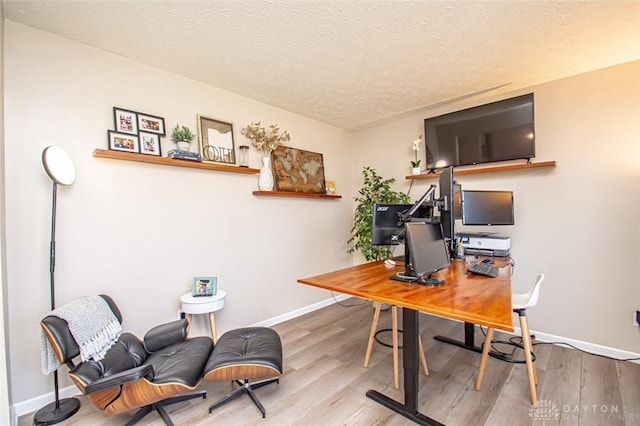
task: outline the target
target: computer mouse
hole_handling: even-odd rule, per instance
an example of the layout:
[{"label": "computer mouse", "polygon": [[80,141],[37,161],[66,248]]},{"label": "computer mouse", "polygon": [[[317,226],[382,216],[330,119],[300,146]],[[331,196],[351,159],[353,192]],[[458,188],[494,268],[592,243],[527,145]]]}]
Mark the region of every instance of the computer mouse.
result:
[{"label": "computer mouse", "polygon": [[390,259],[386,259],[385,262],[386,265],[391,266],[395,266],[396,264],[396,262],[394,260]]},{"label": "computer mouse", "polygon": [[494,260],[492,259],[485,259],[481,262],[483,263],[492,264],[494,264]]}]

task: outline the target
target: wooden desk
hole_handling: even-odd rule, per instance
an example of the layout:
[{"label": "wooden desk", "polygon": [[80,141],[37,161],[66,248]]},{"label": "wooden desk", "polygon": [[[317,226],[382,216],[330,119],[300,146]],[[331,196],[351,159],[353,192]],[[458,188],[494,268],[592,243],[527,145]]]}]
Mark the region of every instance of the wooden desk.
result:
[{"label": "wooden desk", "polygon": [[499,277],[493,278],[466,274],[466,262],[453,260],[450,267],[433,275],[446,281],[444,286],[430,287],[390,280],[389,276],[402,270],[402,266],[388,267],[382,260],[298,280],[300,283],[394,305],[403,307],[403,327],[404,345],[403,358],[404,380],[404,403],[400,403],[374,390],[369,390],[366,396],[420,424],[433,425],[441,424],[418,411],[418,378],[419,362],[418,353],[419,311],[506,331],[512,332],[511,276],[509,266],[501,267]]}]

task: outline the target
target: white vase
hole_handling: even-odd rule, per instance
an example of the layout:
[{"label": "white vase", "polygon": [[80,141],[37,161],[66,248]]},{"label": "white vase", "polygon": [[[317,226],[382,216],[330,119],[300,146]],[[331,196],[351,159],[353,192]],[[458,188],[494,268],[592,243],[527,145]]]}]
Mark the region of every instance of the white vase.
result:
[{"label": "white vase", "polygon": [[178,151],[179,150],[188,151],[190,150],[190,142],[182,141],[179,141],[176,143]]},{"label": "white vase", "polygon": [[419,175],[421,174],[421,170],[420,167],[412,167],[412,175]]},{"label": "white vase", "polygon": [[260,170],[259,177],[259,189],[263,191],[272,191],[274,186],[274,182],[271,165],[271,160],[270,156],[266,156],[261,159],[263,164]]}]

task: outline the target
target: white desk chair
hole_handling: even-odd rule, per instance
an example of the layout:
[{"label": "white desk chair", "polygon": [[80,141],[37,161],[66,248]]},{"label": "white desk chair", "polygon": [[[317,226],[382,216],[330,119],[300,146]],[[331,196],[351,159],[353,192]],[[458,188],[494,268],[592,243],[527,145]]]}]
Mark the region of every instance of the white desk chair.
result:
[{"label": "white desk chair", "polygon": [[[391,306],[392,322],[392,342],[393,356],[394,378],[394,388],[399,389],[398,360],[398,331],[397,310],[397,306]],[[374,340],[379,319],[382,303],[374,301],[374,315],[364,361],[364,368],[368,367],[369,360],[372,350]],[[419,354],[422,367],[425,375],[429,374],[425,355],[421,339],[419,335]]]},{"label": "white desk chair", "polygon": [[[535,306],[538,301],[541,283],[544,278],[544,274],[540,274],[536,281],[526,293],[520,294],[512,294],[512,305],[513,311],[519,315],[522,342],[526,365],[532,402],[533,407],[538,407],[536,390],[536,386],[538,382],[536,371],[532,358],[532,348],[528,322],[526,315],[526,309]],[[488,358],[494,333],[493,327],[488,329],[483,348],[475,390],[479,390]]]}]

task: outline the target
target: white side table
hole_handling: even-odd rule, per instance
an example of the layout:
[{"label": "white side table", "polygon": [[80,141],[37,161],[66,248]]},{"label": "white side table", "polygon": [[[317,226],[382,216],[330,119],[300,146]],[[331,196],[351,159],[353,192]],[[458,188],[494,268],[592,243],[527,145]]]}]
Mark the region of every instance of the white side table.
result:
[{"label": "white side table", "polygon": [[217,336],[215,326],[214,312],[223,308],[225,303],[226,291],[218,289],[215,296],[203,296],[195,297],[190,293],[186,293],[180,297],[182,306],[182,310],[186,315],[187,321],[191,322],[192,315],[197,314],[208,314],[213,342],[217,343]]}]

